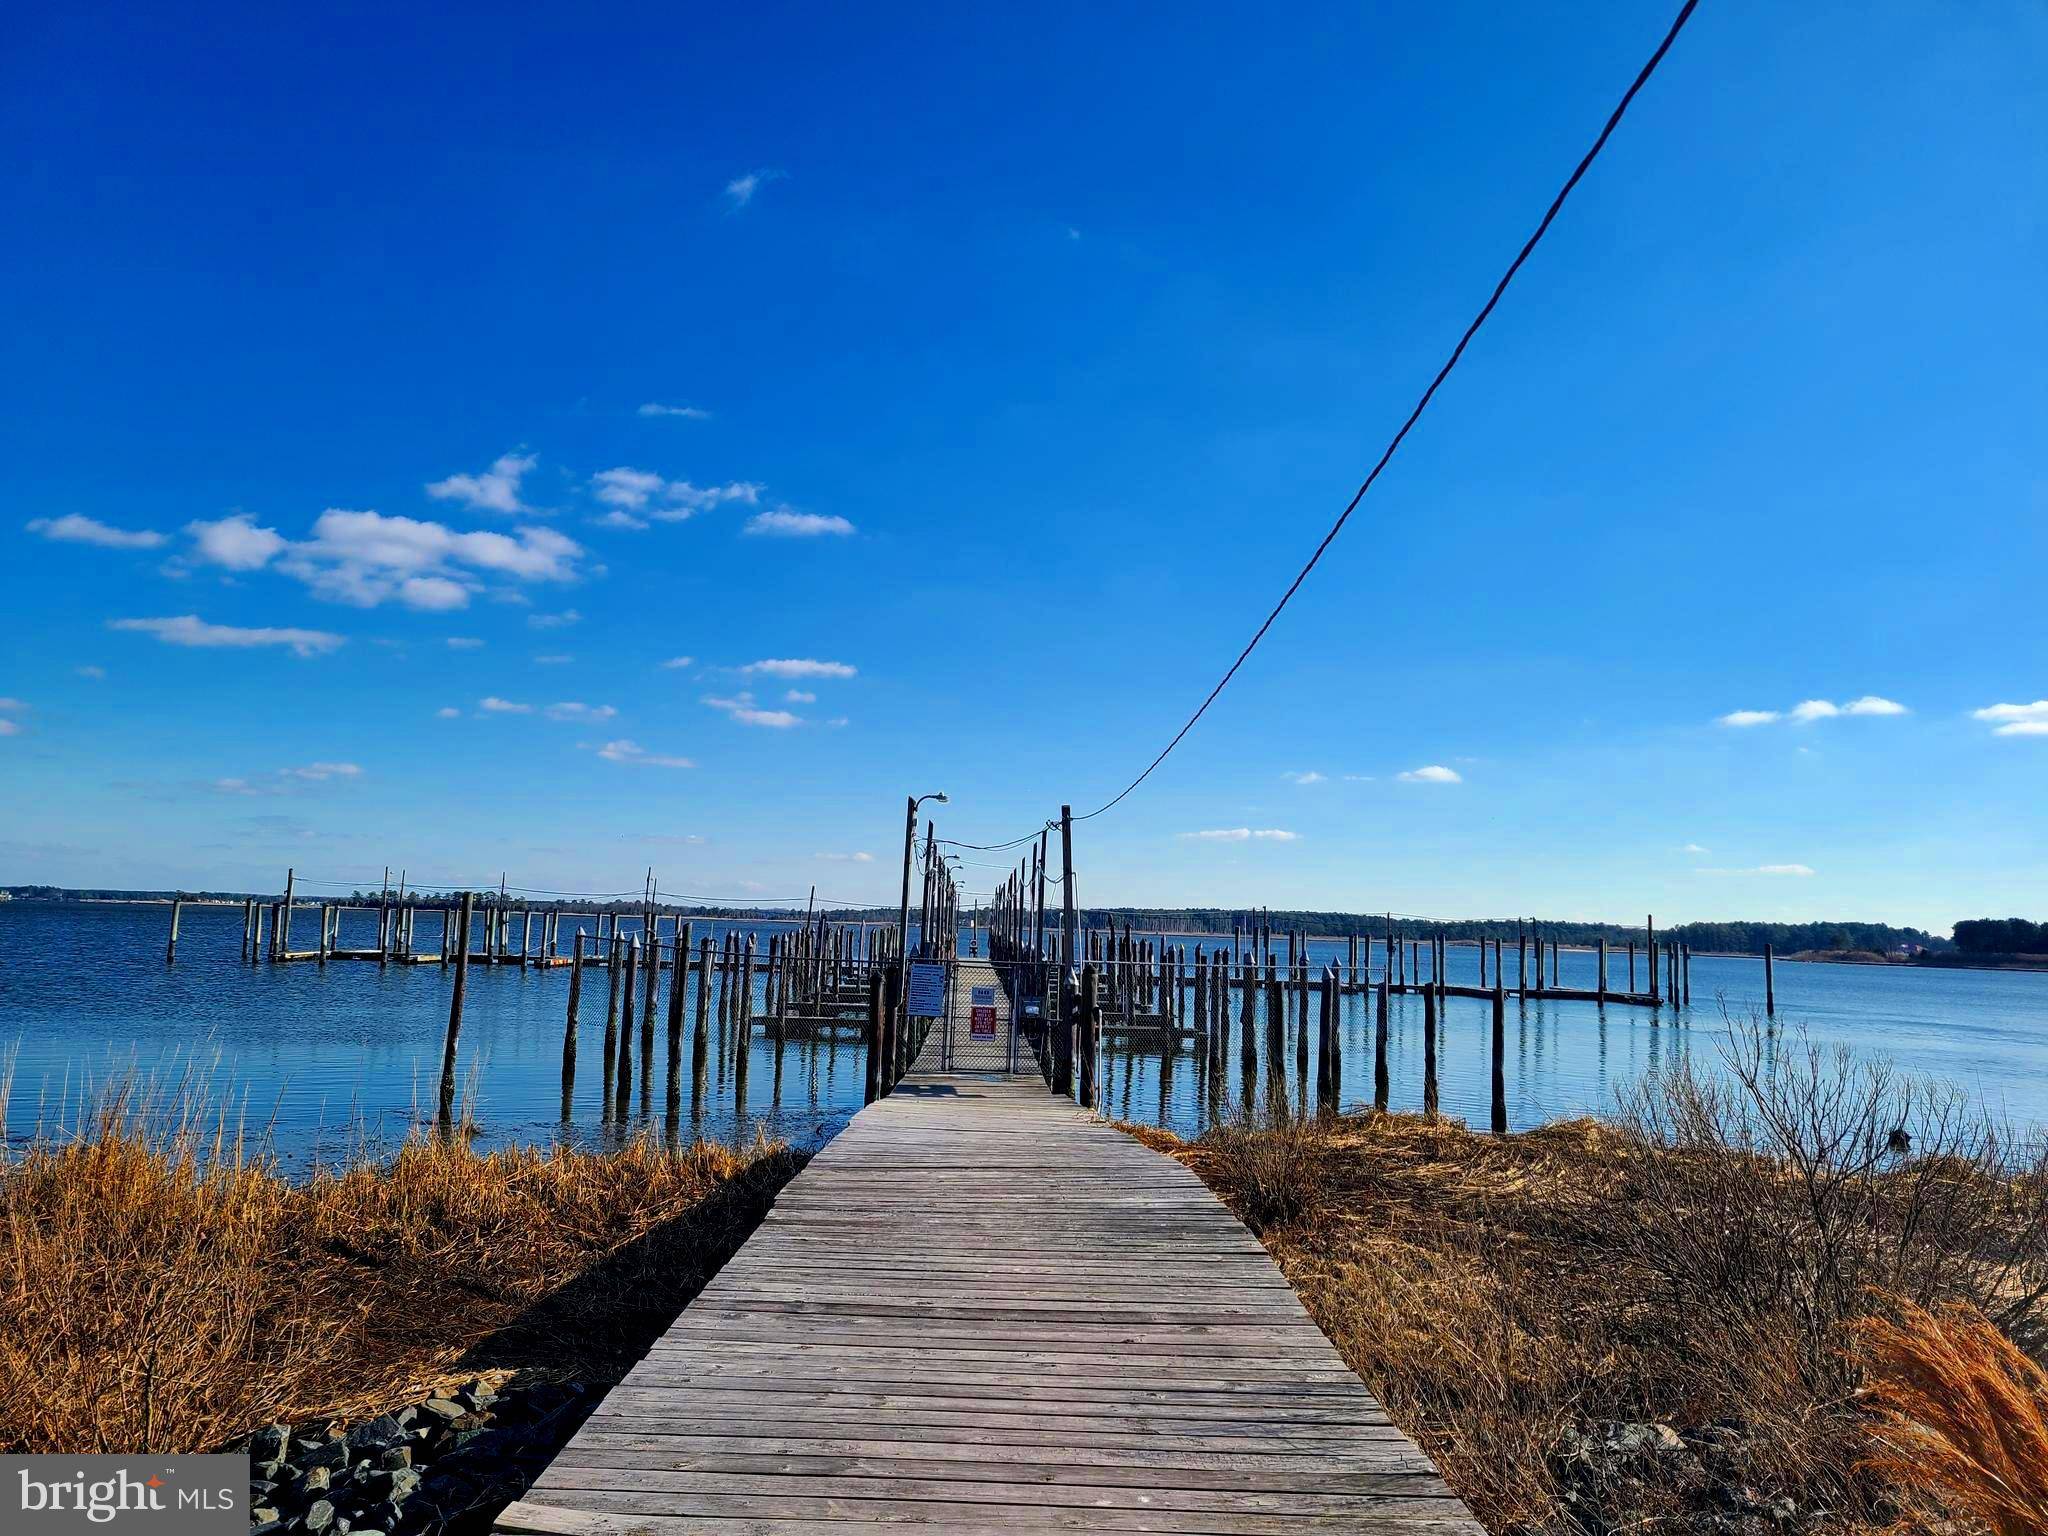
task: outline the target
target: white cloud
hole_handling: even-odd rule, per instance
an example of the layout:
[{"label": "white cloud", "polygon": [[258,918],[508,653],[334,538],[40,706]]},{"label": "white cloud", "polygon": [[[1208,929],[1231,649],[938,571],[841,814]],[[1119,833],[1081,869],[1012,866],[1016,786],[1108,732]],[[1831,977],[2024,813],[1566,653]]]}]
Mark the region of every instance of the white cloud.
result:
[{"label": "white cloud", "polygon": [[734,481],[720,486],[698,487],[687,481],[670,483],[666,492],[667,498],[676,506],[675,510],[654,513],[657,520],[678,521],[705,510],[728,503],[756,506],[763,486],[756,482]]},{"label": "white cloud", "polygon": [[874,856],[865,850],[847,853],[819,852],[813,856],[817,859],[830,862],[870,863],[874,862]]},{"label": "white cloud", "polygon": [[1683,853],[1691,855],[1703,855],[1711,851],[1707,848],[1696,843],[1688,843],[1679,850]]},{"label": "white cloud", "polygon": [[687,668],[694,664],[694,658],[687,655],[681,655],[666,660],[659,664],[664,669],[682,669]]},{"label": "white cloud", "polygon": [[322,762],[283,768],[257,778],[225,777],[214,780],[211,787],[218,793],[249,797],[282,795],[294,792],[302,785],[354,779],[362,776],[363,770],[353,762]]},{"label": "white cloud", "polygon": [[513,515],[528,510],[520,501],[520,481],[537,461],[532,455],[508,454],[495,460],[489,470],[479,475],[457,474],[426,485],[427,496],[439,500],[457,500],[471,510]]},{"label": "white cloud", "polygon": [[711,412],[693,406],[683,405],[671,405],[653,402],[641,404],[637,413],[640,417],[659,418],[676,418],[694,420],[710,419]]},{"label": "white cloud", "polygon": [[287,543],[275,567],[307,584],[320,598],[370,608],[394,597],[407,606],[424,611],[442,611],[465,606],[484,574],[538,582],[573,581],[582,548],[566,536],[550,528],[525,527],[508,534],[491,531],[458,532],[442,524],[369,511],[328,509],[316,520],[310,540]]},{"label": "white cloud", "polygon": [[19,735],[22,727],[18,721],[6,718],[7,714],[25,711],[28,707],[24,701],[10,697],[0,698],[0,737],[9,737]]},{"label": "white cloud", "polygon": [[598,756],[607,761],[634,765],[679,768],[692,768],[696,765],[690,758],[652,754],[631,740],[616,740],[605,743],[597,749]]},{"label": "white cloud", "polygon": [[280,770],[286,776],[311,782],[319,782],[336,778],[348,779],[360,776],[363,770],[358,765],[348,762],[316,762],[299,767]]},{"label": "white cloud", "polygon": [[855,532],[855,526],[844,517],[796,512],[787,508],[778,508],[756,514],[747,521],[744,530],[745,534],[784,537],[848,536]]},{"label": "white cloud", "polygon": [[20,734],[20,726],[18,722],[0,717],[0,737],[10,737]]},{"label": "white cloud", "polygon": [[1712,876],[1812,877],[1816,872],[1813,868],[1799,863],[1776,863],[1743,868],[1699,868],[1696,873]]},{"label": "white cloud", "polygon": [[596,498],[609,506],[631,510],[643,509],[652,497],[662,492],[665,487],[663,477],[658,474],[622,466],[602,471],[591,477],[591,482]]},{"label": "white cloud", "polygon": [[619,508],[613,508],[594,521],[597,526],[634,531],[643,531],[650,526],[649,522],[645,519]]},{"label": "white cloud", "polygon": [[18,698],[10,697],[0,697],[0,713],[22,712],[28,708],[26,702]]},{"label": "white cloud", "polygon": [[746,725],[777,729],[787,729],[802,724],[802,718],[786,710],[766,709],[758,707],[751,692],[743,691],[732,697],[705,697],[703,703],[727,714],[736,721]]},{"label": "white cloud", "polygon": [[582,615],[576,610],[572,608],[556,613],[541,613],[528,615],[527,625],[533,629],[548,630],[568,627],[580,622]]},{"label": "white cloud", "polygon": [[784,698],[785,702],[800,704],[816,703],[818,697],[816,693],[792,688],[786,691]]},{"label": "white cloud", "polygon": [[1279,829],[1253,829],[1246,827],[1221,829],[1210,829],[1178,834],[1185,839],[1221,842],[1244,842],[1254,840],[1281,842],[1291,842],[1299,840],[1299,833]]},{"label": "white cloud", "polygon": [[436,719],[449,720],[460,718],[461,713],[460,709],[452,706],[444,706],[437,710],[435,714]]},{"label": "white cloud", "polygon": [[1750,709],[1738,710],[1718,717],[1718,723],[1724,726],[1740,728],[1762,726],[1786,719],[1798,724],[1809,724],[1817,721],[1845,716],[1898,716],[1910,713],[1906,706],[1878,695],[1866,695],[1842,704],[1826,699],[1812,698],[1799,702],[1787,711]]},{"label": "white cloud", "polygon": [[105,669],[96,665],[87,664],[76,667],[74,671],[77,676],[90,680],[105,680],[107,676]]},{"label": "white cloud", "polygon": [[821,678],[845,679],[856,676],[855,666],[841,662],[810,659],[763,659],[744,665],[739,670],[747,675],[763,674],[784,679]]},{"label": "white cloud", "polygon": [[1406,783],[1445,784],[1457,784],[1462,782],[1462,777],[1453,769],[1439,765],[1428,765],[1417,769],[1403,772],[1397,775],[1399,781]]},{"label": "white cloud", "polygon": [[109,620],[110,629],[152,634],[163,643],[193,648],[246,648],[285,646],[301,657],[313,657],[331,652],[345,643],[344,636],[323,631],[289,627],[240,627],[212,624],[190,614],[172,617]]},{"label": "white cloud", "polygon": [[1290,771],[1281,776],[1288,781],[1297,785],[1311,785],[1326,782],[1326,776],[1319,771],[1309,770],[1305,771]]},{"label": "white cloud", "polygon": [[26,524],[28,530],[52,541],[82,543],[106,548],[143,549],[161,547],[166,541],[166,535],[150,530],[122,530],[79,514],[69,514],[54,518],[37,518]]},{"label": "white cloud", "polygon": [[1972,711],[1973,718],[1994,725],[1994,735],[2009,737],[2048,736],[2048,698],[2024,704],[2000,703]]},{"label": "white cloud", "polygon": [[614,718],[618,712],[615,707],[608,705],[591,705],[578,701],[552,703],[543,711],[549,719],[557,721],[592,722],[602,722]]},{"label": "white cloud", "polygon": [[474,637],[454,636],[446,639],[445,643],[448,648],[458,650],[472,650],[482,648],[486,642],[480,638]]},{"label": "white cloud", "polygon": [[1377,777],[1373,775],[1355,774],[1348,773],[1342,776],[1345,782],[1375,782]]},{"label": "white cloud", "polygon": [[288,541],[274,529],[258,526],[249,515],[239,513],[214,521],[194,521],[186,524],[183,531],[195,541],[194,557],[204,563],[238,571],[261,569],[286,548]]},{"label": "white cloud", "polygon": [[529,704],[507,700],[496,696],[488,696],[479,700],[478,708],[487,713],[516,714],[532,714],[533,707]]},{"label": "white cloud", "polygon": [[724,196],[730,210],[735,211],[748,206],[762,186],[785,175],[782,171],[769,168],[748,171],[730,180],[724,188]]},{"label": "white cloud", "polygon": [[532,659],[535,664],[551,666],[572,664],[574,660],[574,655],[561,653],[535,654]]}]

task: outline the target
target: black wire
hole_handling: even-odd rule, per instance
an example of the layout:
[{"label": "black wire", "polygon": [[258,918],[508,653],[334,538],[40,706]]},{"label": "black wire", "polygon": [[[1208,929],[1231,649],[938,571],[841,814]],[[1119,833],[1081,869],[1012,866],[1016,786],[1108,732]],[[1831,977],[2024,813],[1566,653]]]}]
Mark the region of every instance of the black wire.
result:
[{"label": "black wire", "polygon": [[1057,829],[1058,824],[1048,820],[1041,828],[1004,842],[986,845],[969,843],[951,839],[935,839],[940,844],[975,851],[998,851],[1017,846],[1036,840],[1045,832]]},{"label": "black wire", "polygon": [[1327,550],[1463,355],[1468,344],[1490,316],[1521,267],[1539,244],[1576,186],[1603,149],[1635,97],[1651,77],[1694,12],[1698,0],[1686,0],[1658,46],[1639,71],[1592,144],[1553,199],[1532,235],[1527,239],[1488,298],[1334,524],[1234,662],[1189,719],[1143,771],[1103,806],[1072,819],[1087,820],[1108,811],[1144,782],[1197,723],[1252,653]]}]

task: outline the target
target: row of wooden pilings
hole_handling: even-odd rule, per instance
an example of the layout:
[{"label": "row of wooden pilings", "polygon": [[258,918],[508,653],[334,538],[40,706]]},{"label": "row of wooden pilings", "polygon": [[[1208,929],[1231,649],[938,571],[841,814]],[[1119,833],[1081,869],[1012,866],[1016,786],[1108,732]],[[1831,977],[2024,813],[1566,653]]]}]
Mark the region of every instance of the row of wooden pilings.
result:
[{"label": "row of wooden pilings", "polygon": [[[672,1114],[681,1102],[684,1019],[691,973],[697,977],[690,1049],[692,1103],[702,1104],[708,1079],[714,999],[719,1041],[731,1041],[729,1063],[737,1108],[746,1108],[752,1039],[763,1020],[773,1041],[778,1098],[784,1052],[791,1030],[829,1031],[843,1018],[846,1028],[859,1030],[859,1017],[846,1018],[874,977],[894,973],[894,929],[829,923],[822,917],[792,932],[772,934],[762,947],[753,932],[728,931],[722,943],[694,935],[693,924],[678,918],[666,943],[659,932],[659,914],[648,914],[646,932],[621,934],[615,914],[609,931],[594,941],[579,929],[573,936],[563,1040],[561,1101],[564,1120],[571,1116],[587,970],[600,966],[608,973],[601,1100],[606,1118],[623,1122],[632,1111],[635,1039],[638,1035],[641,1112],[652,1112],[662,973],[670,976],[666,1004],[666,1102]],[[474,894],[465,894],[451,931],[454,972],[437,1110],[438,1124],[450,1129],[455,1114],[456,1074],[475,914]],[[765,977],[761,1011],[755,1009],[755,977]]]}]

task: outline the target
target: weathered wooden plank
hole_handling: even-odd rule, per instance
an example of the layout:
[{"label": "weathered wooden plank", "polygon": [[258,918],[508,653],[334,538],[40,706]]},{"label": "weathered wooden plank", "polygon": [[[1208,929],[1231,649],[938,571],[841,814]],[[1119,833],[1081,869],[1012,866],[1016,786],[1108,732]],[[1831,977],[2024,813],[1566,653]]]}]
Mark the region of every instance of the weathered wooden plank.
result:
[{"label": "weathered wooden plank", "polygon": [[1191,1173],[1026,1080],[986,1080],[913,1071],[813,1159],[747,1244],[604,1400],[498,1530],[523,1536],[663,1536],[684,1532],[840,1536],[857,1529],[1180,1531],[1195,1536],[1266,1536],[1327,1531],[1478,1533],[1467,1511],[1331,1348],[1262,1248]]}]

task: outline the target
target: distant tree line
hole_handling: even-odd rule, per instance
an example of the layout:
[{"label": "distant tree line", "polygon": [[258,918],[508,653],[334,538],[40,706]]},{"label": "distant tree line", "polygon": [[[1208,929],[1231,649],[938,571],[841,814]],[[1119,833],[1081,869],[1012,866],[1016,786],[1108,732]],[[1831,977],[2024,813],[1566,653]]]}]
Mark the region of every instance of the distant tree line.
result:
[{"label": "distant tree line", "polygon": [[2048,954],[2048,923],[2038,923],[2019,918],[1985,919],[1959,921],[1954,927],[1954,946],[1957,951],[1967,954]]}]

